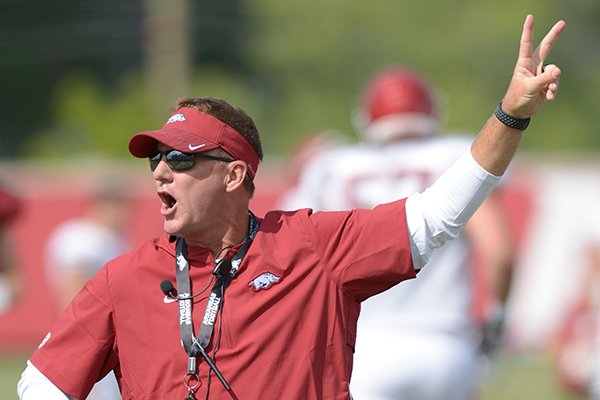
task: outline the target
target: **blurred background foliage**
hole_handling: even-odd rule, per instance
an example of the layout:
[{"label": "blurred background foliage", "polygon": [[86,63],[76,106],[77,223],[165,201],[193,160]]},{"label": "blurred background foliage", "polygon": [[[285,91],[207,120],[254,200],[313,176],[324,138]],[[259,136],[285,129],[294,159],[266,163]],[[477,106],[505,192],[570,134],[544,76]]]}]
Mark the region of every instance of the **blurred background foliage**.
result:
[{"label": "blurred background foliage", "polygon": [[476,0],[412,1],[306,0],[298,3],[273,0],[175,0],[167,2],[159,0],[56,0],[52,2],[0,0],[0,79],[1,85],[0,158],[60,158],[93,155],[127,157],[126,143],[133,132],[160,127],[178,96],[221,96],[252,114],[263,136],[267,159],[287,154],[302,136],[328,128],[337,129],[354,138],[350,115],[363,82],[381,67],[397,64],[410,65],[426,74],[437,86],[445,108],[444,130],[476,133],[489,116],[507,87],[517,54],[521,27],[527,12],[536,16],[536,44],[555,21],[565,18],[568,26],[549,59],[563,68],[559,101],[544,108],[531,126],[523,146],[528,152],[584,152],[600,150],[600,137],[595,130],[600,121],[597,96],[600,91],[600,3],[596,0],[506,0],[501,2]]}]

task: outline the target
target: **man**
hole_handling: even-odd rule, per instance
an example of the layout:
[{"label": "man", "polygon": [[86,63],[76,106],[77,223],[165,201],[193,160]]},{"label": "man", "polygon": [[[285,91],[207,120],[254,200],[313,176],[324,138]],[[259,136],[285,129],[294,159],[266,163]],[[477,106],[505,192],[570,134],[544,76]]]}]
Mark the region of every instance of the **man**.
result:
[{"label": "man", "polygon": [[[415,279],[396,286],[363,302],[358,324],[351,389],[353,395],[359,399],[462,400],[476,397],[485,359],[482,355],[482,342],[488,346],[497,339],[502,320],[502,309],[508,295],[514,252],[510,228],[495,189],[465,226],[465,234],[438,250]],[[308,207],[318,210],[336,210],[373,207],[426,189],[467,150],[473,139],[466,136],[438,136],[440,113],[433,89],[421,75],[406,67],[392,67],[381,70],[364,86],[356,114],[357,128],[365,143],[355,145],[339,146],[323,152],[306,165],[298,183],[281,207],[288,209]],[[482,302],[485,307],[484,324],[475,313]],[[483,292],[490,297],[485,299],[477,295]],[[473,250],[477,256],[477,263],[473,263]]]},{"label": "man", "polygon": [[[527,119],[538,111],[544,102],[555,98],[561,69],[551,64],[541,73],[542,65],[565,24],[558,21],[534,52],[532,45],[533,16],[526,17],[517,66],[498,117],[491,117],[465,156],[424,193],[368,210],[313,213],[308,209],[291,212],[273,211],[259,219],[248,211],[254,178],[262,155],[257,129],[247,114],[225,102],[210,98],[184,99],[161,130],[139,133],[131,139],[129,149],[137,157],[149,157],[164,219],[165,235],[106,265],[78,294],[31,358],[17,388],[21,399],[84,398],[96,380],[114,369],[124,399],[164,398],[263,399],[348,399],[355,330],[361,301],[417,274],[434,250],[456,235],[505,171],[517,148]],[[159,285],[166,297],[157,295]],[[200,324],[197,336],[192,328]]]}]

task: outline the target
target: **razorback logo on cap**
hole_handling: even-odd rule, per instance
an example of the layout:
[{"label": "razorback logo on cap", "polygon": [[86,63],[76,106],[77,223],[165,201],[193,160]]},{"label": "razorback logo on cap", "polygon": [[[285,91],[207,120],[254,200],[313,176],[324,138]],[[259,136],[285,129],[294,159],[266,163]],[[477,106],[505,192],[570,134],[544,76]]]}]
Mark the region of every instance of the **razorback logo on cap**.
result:
[{"label": "razorback logo on cap", "polygon": [[176,122],[182,122],[187,121],[187,120],[184,115],[185,114],[180,113],[172,115],[167,121],[166,124],[170,124]]}]

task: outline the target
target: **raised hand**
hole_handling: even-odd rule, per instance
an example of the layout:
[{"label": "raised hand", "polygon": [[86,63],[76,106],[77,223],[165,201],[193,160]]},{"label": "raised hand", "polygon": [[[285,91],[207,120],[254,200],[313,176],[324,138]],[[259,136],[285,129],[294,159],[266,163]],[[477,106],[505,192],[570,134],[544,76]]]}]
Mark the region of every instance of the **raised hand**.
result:
[{"label": "raised hand", "polygon": [[533,51],[533,37],[534,19],[532,15],[527,15],[525,20],[521,37],[519,55],[508,90],[504,98],[502,107],[507,114],[517,118],[527,118],[537,113],[546,100],[551,101],[555,99],[558,88],[558,82],[561,72],[560,68],[553,64],[545,65],[544,63],[557,39],[566,25],[564,21],[560,20],[549,31],[537,47]]}]

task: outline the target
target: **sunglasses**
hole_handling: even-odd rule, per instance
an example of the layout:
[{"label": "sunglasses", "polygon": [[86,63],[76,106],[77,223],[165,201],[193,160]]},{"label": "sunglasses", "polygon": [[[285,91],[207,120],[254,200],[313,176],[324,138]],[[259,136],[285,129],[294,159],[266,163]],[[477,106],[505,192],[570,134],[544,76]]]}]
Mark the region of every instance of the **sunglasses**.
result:
[{"label": "sunglasses", "polygon": [[221,161],[229,163],[234,161],[233,159],[205,154],[203,153],[193,153],[191,154],[172,149],[173,150],[159,151],[149,158],[149,162],[151,171],[155,171],[163,157],[164,156],[168,165],[172,170],[181,171],[189,169],[193,167],[196,159],[198,158]]}]

